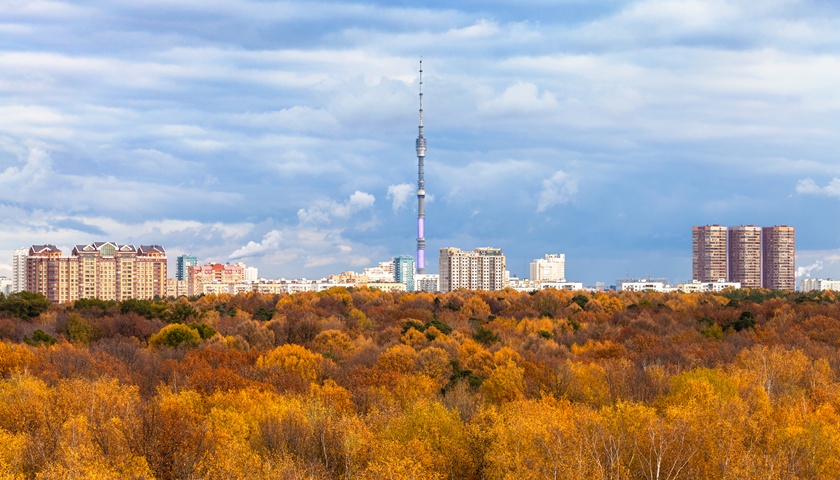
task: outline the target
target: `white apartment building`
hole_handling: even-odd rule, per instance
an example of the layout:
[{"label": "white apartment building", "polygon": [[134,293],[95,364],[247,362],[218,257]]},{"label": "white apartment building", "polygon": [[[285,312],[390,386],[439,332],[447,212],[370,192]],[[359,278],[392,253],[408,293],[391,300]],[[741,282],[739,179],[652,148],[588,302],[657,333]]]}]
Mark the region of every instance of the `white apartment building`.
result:
[{"label": "white apartment building", "polygon": [[512,280],[507,283],[506,287],[521,292],[529,292],[541,290],[555,289],[572,291],[583,290],[583,284],[580,282],[540,282],[529,280]]},{"label": "white apartment building", "polygon": [[692,281],[694,282],[675,285],[672,290],[685,293],[702,292],[719,292],[727,288],[731,288],[740,289],[742,286],[740,282],[706,282]]},{"label": "white apartment building", "polygon": [[544,259],[535,259],[530,265],[530,280],[536,282],[565,282],[565,254],[546,254]]},{"label": "white apartment building", "polygon": [[6,296],[10,295],[12,292],[12,279],[5,277],[0,277],[0,293]]},{"label": "white apartment building", "polygon": [[833,290],[840,291],[840,280],[826,279],[817,279],[805,278],[800,281],[800,291],[804,292],[828,290]]},{"label": "white apartment building", "polygon": [[242,268],[242,278],[244,283],[252,283],[258,281],[259,278],[258,273],[258,267],[249,267],[243,262],[238,262],[234,264]]},{"label": "white apartment building", "polygon": [[659,282],[623,282],[620,287],[619,291],[646,292],[644,291],[662,292],[666,291],[666,284]]},{"label": "white apartment building", "polygon": [[439,292],[439,274],[415,274],[414,278],[415,290],[413,290],[417,292],[421,291],[426,292]]},{"label": "white apartment building", "polygon": [[11,290],[11,294],[26,290],[27,280],[27,260],[29,249],[27,246],[13,251],[12,264],[12,275],[11,279],[12,283]]},{"label": "white apartment building", "polygon": [[463,251],[453,247],[441,249],[439,259],[439,288],[441,292],[447,292],[463,288],[474,290],[500,290],[505,288],[505,258],[500,248],[478,248],[471,252]]}]

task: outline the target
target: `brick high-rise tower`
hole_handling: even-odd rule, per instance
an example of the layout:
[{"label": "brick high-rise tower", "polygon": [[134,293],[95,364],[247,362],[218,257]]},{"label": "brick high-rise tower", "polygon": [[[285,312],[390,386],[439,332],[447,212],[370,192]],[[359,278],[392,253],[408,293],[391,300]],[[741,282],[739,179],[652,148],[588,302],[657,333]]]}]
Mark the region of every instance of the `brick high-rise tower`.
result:
[{"label": "brick high-rise tower", "polygon": [[762,244],[761,239],[761,228],[753,225],[748,226],[728,227],[728,282],[740,282],[742,287],[757,288],[761,287],[762,282],[761,267],[762,258],[761,253]]},{"label": "brick high-rise tower", "polygon": [[768,289],[774,289],[795,290],[795,227],[785,226],[762,227],[762,287]]},{"label": "brick high-rise tower", "polygon": [[727,228],[719,225],[709,225],[705,226],[696,226],[692,228],[692,280],[703,282],[716,282],[727,277]]}]

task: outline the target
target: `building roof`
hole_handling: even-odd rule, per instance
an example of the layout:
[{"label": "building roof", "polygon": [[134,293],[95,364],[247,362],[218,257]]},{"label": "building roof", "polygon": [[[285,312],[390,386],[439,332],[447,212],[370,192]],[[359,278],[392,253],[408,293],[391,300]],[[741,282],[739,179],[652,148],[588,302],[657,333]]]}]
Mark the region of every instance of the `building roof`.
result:
[{"label": "building roof", "polygon": [[58,252],[58,253],[62,252],[54,245],[46,244],[44,245],[32,245],[30,248],[29,254],[50,253]]}]

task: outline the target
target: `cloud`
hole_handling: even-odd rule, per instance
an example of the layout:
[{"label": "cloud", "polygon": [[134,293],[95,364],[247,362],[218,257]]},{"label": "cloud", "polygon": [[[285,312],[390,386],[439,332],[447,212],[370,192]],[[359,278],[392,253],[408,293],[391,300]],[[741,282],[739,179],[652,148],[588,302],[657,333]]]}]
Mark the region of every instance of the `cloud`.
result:
[{"label": "cloud", "polygon": [[571,200],[576,194],[578,190],[578,181],[565,172],[558,170],[548,179],[543,180],[543,186],[540,194],[537,208],[537,212],[543,212],[552,207],[559,204],[565,204]]},{"label": "cloud", "polygon": [[306,224],[330,223],[334,218],[341,219],[347,219],[353,214],[362,210],[369,209],[373,207],[375,200],[374,196],[366,192],[355,191],[345,203],[339,203],[332,200],[324,200],[318,201],[309,209],[300,209],[297,213],[299,219],[301,223]]},{"label": "cloud", "polygon": [[245,258],[259,256],[269,251],[278,249],[283,238],[282,232],[278,230],[272,230],[265,235],[260,243],[250,241],[244,246],[238,249],[231,254],[229,258],[232,260]]},{"label": "cloud", "polygon": [[557,109],[558,103],[555,97],[552,93],[545,91],[540,96],[538,87],[534,84],[521,81],[509,87],[508,87],[500,97],[485,102],[480,108],[483,112],[498,115],[526,115],[539,114],[553,111]]},{"label": "cloud", "polygon": [[414,185],[406,183],[402,184],[388,186],[386,199],[392,199],[392,209],[394,213],[396,213],[406,206],[406,205],[415,192]]},{"label": "cloud", "polygon": [[823,266],[823,261],[817,261],[809,266],[801,267],[797,267],[795,275],[797,278],[802,277],[806,277],[810,278],[812,272],[822,270]]},{"label": "cloud", "polygon": [[800,194],[805,194],[822,195],[834,197],[840,196],[840,178],[834,177],[826,186],[822,187],[818,186],[814,180],[810,178],[803,179],[799,181],[796,187],[796,192]]}]

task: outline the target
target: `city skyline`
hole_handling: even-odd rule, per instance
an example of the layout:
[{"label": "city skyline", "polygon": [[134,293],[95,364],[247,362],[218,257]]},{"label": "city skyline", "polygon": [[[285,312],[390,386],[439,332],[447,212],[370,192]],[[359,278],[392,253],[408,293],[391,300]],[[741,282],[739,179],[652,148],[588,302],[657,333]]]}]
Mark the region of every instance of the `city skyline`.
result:
[{"label": "city skyline", "polygon": [[[840,278],[840,227],[822,219],[840,198],[840,165],[832,158],[839,136],[840,8],[828,2],[580,2],[452,5],[436,1],[419,8],[398,3],[262,3],[236,2],[155,4],[54,2],[16,2],[0,5],[0,182],[0,276],[9,276],[14,249],[47,242],[65,249],[87,237],[166,245],[170,261],[187,252],[207,262],[247,262],[267,277],[318,277],[375,264],[416,249],[415,196],[418,60],[424,59],[425,128],[430,139],[425,211],[433,221],[425,228],[426,252],[491,245],[504,249],[510,273],[526,278],[529,261],[555,251],[566,254],[566,277],[587,284],[649,274],[678,281],[691,278],[690,225],[795,225],[799,277]],[[436,258],[426,258],[434,274]]]}]

